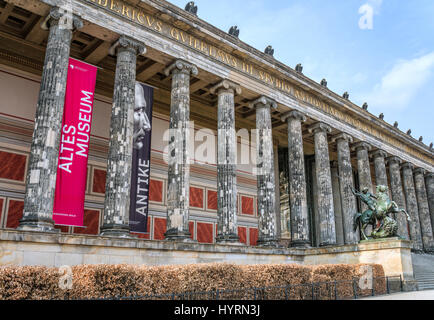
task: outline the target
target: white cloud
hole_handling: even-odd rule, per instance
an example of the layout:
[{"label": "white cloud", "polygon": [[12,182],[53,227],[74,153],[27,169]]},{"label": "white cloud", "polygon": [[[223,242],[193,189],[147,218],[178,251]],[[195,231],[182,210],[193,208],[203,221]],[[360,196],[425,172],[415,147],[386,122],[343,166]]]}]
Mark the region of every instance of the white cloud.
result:
[{"label": "white cloud", "polygon": [[389,72],[383,76],[381,82],[374,87],[371,93],[367,95],[368,100],[373,106],[394,109],[404,109],[409,106],[410,103],[417,93],[427,84],[433,74],[434,68],[434,51],[421,57],[410,60],[401,60],[396,63]]}]

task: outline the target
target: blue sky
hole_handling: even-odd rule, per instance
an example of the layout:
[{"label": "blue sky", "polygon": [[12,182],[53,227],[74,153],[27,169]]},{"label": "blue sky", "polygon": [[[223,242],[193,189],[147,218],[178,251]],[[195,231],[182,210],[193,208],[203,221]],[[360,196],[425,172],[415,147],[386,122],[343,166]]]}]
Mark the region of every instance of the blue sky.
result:
[{"label": "blue sky", "polygon": [[[348,91],[352,101],[360,106],[367,101],[371,113],[378,116],[382,111],[385,116],[384,120],[391,124],[398,120],[400,129],[405,132],[411,128],[413,137],[417,139],[422,135],[427,146],[434,140],[434,0],[429,0],[272,0],[196,0],[198,17],[227,32],[232,25],[237,25],[240,30],[240,40],[262,51],[270,44],[275,49],[274,58],[293,68],[297,63],[302,63],[305,75],[318,82],[323,78],[327,79],[329,89],[339,94]],[[363,15],[359,13],[359,8],[367,4],[374,10],[372,29],[361,29],[358,24]],[[175,5],[184,8],[188,0],[169,0]]]}]

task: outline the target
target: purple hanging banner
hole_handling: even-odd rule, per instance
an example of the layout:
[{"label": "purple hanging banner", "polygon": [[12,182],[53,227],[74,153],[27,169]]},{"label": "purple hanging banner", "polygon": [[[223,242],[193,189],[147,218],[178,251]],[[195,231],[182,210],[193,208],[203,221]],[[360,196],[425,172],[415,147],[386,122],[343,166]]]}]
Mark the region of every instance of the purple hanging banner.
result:
[{"label": "purple hanging banner", "polygon": [[150,163],[152,116],[153,98],[153,88],[136,81],[135,90],[134,127],[133,143],[132,166],[130,201],[130,215],[129,217],[130,231],[137,233],[148,233],[148,227],[147,223],[148,219],[149,188],[150,178]]}]

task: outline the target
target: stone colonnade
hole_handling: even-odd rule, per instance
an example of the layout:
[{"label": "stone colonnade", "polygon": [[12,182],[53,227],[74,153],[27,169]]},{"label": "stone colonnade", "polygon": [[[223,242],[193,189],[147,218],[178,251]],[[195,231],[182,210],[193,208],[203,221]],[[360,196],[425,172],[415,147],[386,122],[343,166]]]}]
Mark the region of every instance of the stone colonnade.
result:
[{"label": "stone colonnade", "polygon": [[[353,226],[353,217],[357,210],[356,198],[351,190],[354,184],[351,150],[356,152],[359,187],[373,193],[372,187],[370,159],[373,159],[376,185],[391,186],[391,196],[400,208],[406,208],[411,217],[408,227],[405,215],[397,214],[398,232],[401,237],[412,240],[414,250],[434,251],[433,229],[434,225],[434,180],[432,172],[427,172],[381,150],[375,150],[365,141],[355,141],[349,134],[341,132],[330,137],[332,129],[327,123],[315,122],[307,128],[314,140],[315,152],[315,183],[319,241],[321,247],[339,244],[353,244],[359,241],[359,231]],[[49,35],[37,107],[26,186],[24,212],[19,228],[42,231],[55,231],[52,215],[59,142],[71,39],[73,30],[58,26],[61,14],[57,8],[53,8],[48,19]],[[111,50],[117,56],[110,134],[104,216],[102,235],[113,236],[129,236],[128,217],[133,127],[134,94],[136,71],[136,56],[146,51],[144,44],[122,34]],[[199,74],[196,66],[184,60],[176,60],[165,69],[165,74],[172,77],[170,116],[170,135],[168,161],[168,198],[166,239],[189,241],[189,180],[188,125],[190,117],[190,77]],[[241,93],[240,85],[224,79],[210,90],[218,96],[218,153],[217,157],[218,221],[217,242],[238,243],[237,224],[237,207],[236,150],[234,96]],[[259,225],[258,246],[277,246],[276,214],[275,165],[272,135],[271,110],[277,108],[277,103],[268,97],[261,96],[249,104],[256,110],[257,148],[257,182]],[[311,243],[312,231],[309,223],[302,125],[308,118],[303,113],[294,110],[282,115],[282,121],[287,122],[289,162],[291,245],[297,247],[308,247]],[[336,144],[338,160],[332,170],[329,155],[329,143]],[[82,24],[81,19],[73,17],[73,28],[79,28]],[[338,180],[337,194],[332,195],[332,184],[336,185]]]}]

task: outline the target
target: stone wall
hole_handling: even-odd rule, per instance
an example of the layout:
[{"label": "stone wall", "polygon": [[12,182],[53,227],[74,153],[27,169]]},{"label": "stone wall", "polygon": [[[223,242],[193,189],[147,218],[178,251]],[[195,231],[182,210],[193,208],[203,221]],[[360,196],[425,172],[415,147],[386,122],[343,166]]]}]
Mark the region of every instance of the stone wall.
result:
[{"label": "stone wall", "polygon": [[164,241],[152,241],[140,239],[125,239],[96,236],[68,235],[27,231],[5,230],[0,230],[0,266],[15,265],[41,265],[53,267],[59,267],[63,265],[96,264],[124,264],[147,265],[161,265],[224,262],[238,264],[281,264],[294,263],[304,265],[374,263],[383,265],[386,276],[402,276],[406,284],[414,284],[410,241],[394,239],[350,245],[303,249],[289,248],[264,248],[222,244],[207,244]]}]

